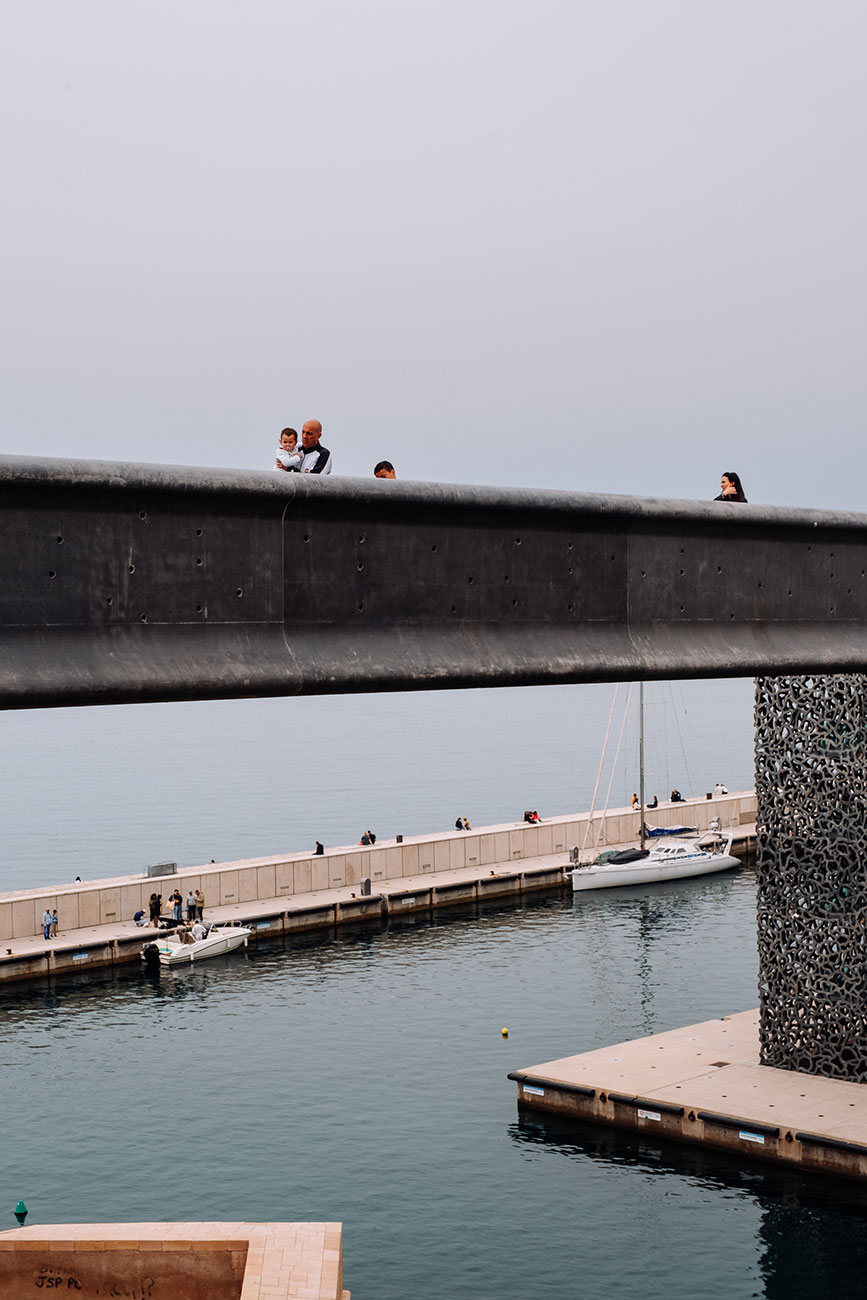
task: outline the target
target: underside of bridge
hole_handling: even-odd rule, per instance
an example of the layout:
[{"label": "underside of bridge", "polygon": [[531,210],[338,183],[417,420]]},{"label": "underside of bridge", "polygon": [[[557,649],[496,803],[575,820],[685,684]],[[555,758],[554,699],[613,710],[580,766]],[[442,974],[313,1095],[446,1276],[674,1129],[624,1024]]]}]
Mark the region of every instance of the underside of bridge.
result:
[{"label": "underside of bridge", "polygon": [[0,708],[22,708],[230,697],[757,675],[757,783],[760,842],[759,928],[762,1053],[766,1064],[866,1081],[867,912],[864,672],[867,667],[867,516],[717,503],[694,503],[388,481],[0,457]]}]

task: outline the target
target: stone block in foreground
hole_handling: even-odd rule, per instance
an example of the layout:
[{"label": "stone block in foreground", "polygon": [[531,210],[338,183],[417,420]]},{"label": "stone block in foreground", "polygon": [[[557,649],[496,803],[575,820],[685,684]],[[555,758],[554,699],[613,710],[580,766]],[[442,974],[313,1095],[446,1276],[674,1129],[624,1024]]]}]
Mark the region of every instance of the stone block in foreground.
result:
[{"label": "stone block in foreground", "polygon": [[74,1294],[81,1300],[99,1300],[112,1294],[146,1300],[350,1300],[342,1285],[342,1231],[340,1223],[177,1222],[173,1223],[58,1224],[29,1226],[0,1233],[0,1294],[21,1300],[50,1293]]}]

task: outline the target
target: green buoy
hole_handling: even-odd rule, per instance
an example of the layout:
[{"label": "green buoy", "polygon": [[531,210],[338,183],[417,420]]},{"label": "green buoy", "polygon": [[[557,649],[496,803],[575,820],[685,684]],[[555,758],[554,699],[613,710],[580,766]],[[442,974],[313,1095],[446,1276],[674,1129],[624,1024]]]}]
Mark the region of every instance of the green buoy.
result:
[{"label": "green buoy", "polygon": [[20,1198],[14,1210],[14,1214],[20,1226],[23,1226],[28,1213],[27,1207]]}]

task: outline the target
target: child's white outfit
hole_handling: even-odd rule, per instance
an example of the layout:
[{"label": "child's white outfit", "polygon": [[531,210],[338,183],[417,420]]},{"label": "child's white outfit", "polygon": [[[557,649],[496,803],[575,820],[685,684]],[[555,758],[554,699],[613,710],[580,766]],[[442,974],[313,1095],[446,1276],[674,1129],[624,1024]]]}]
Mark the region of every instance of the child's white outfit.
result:
[{"label": "child's white outfit", "polygon": [[302,460],[302,453],[301,449],[296,447],[296,451],[291,451],[285,448],[281,445],[278,446],[276,453],[276,459],[282,465],[285,470],[294,471],[299,471]]}]

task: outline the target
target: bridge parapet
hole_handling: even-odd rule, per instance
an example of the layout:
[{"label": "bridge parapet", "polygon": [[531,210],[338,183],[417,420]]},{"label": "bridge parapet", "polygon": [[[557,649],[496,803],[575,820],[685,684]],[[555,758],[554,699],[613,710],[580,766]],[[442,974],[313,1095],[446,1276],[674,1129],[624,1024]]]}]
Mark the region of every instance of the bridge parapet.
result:
[{"label": "bridge parapet", "polygon": [[171,467],[0,457],[0,703],[17,707],[263,695],[858,670],[867,662],[867,516],[717,503],[691,503],[569,493]]}]

